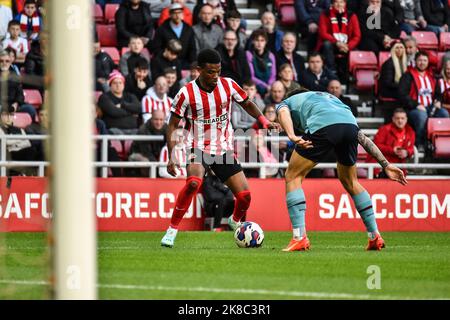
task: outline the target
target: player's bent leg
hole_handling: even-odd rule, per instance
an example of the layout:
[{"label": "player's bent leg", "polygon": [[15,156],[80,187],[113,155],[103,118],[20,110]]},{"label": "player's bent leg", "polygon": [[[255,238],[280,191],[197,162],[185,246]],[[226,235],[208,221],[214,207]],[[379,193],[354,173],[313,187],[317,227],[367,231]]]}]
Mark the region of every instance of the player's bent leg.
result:
[{"label": "player's bent leg", "polygon": [[302,182],[305,177],[316,164],[316,163],[301,156],[295,152],[294,152],[292,156],[287,170],[285,174],[286,184],[286,202],[293,230],[293,238],[288,245],[283,251],[287,252],[292,251],[300,251],[309,250],[310,246],[310,243],[306,233],[305,219],[306,203],[305,196],[302,187]]},{"label": "player's bent leg", "polygon": [[354,202],[355,206],[363,221],[369,236],[369,242],[366,248],[368,250],[380,250],[385,247],[384,241],[379,233],[372,205],[371,199],[369,194],[359,182],[357,176],[356,166],[345,166],[339,163],[337,165],[338,177],[346,191],[350,194]]},{"label": "player's bent leg", "polygon": [[197,193],[200,188],[202,183],[202,179],[205,171],[201,164],[189,164],[188,169],[188,177],[185,185],[179,193],[176,201],[174,210],[172,216],[170,225],[164,236],[161,241],[161,245],[167,247],[173,247],[178,230],[178,227],[184,215],[188,209],[191,203],[193,198]]},{"label": "player's bent leg", "polygon": [[244,173],[241,171],[228,178],[225,183],[230,189],[236,198],[234,211],[232,216],[229,217],[228,222],[230,228],[234,231],[238,226],[241,220],[246,214],[251,202],[251,193],[249,189],[247,180]]}]

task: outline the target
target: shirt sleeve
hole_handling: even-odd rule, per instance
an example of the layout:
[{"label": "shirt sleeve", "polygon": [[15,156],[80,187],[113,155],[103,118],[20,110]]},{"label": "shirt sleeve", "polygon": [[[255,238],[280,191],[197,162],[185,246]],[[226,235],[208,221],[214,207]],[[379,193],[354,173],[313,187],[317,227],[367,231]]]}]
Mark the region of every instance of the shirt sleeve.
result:
[{"label": "shirt sleeve", "polygon": [[180,117],[184,117],[189,101],[188,97],[187,99],[187,94],[185,89],[183,88],[184,89],[180,90],[174,99],[172,103],[172,105],[170,111]]},{"label": "shirt sleeve", "polygon": [[284,100],[280,103],[275,105],[276,110],[277,114],[283,107],[288,107],[286,108],[290,109],[290,104],[289,106],[290,99],[286,99]]},{"label": "shirt sleeve", "polygon": [[248,96],[246,92],[233,80],[231,80],[231,93],[233,100],[239,103],[241,103],[247,100],[248,98]]}]

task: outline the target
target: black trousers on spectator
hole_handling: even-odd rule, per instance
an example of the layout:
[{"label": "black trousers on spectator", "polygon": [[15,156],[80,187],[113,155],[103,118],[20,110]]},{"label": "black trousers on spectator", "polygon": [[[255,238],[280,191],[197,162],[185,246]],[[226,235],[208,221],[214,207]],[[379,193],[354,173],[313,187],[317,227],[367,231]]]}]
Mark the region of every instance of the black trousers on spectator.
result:
[{"label": "black trousers on spectator", "polygon": [[325,61],[325,64],[328,68],[336,73],[340,81],[344,84],[348,84],[348,54],[346,54],[339,52],[335,44],[325,40],[322,46],[321,51]]},{"label": "black trousers on spectator", "polygon": [[360,50],[365,51],[370,51],[374,52],[377,57],[378,57],[380,51],[386,50],[385,49],[382,44],[379,43],[379,42],[372,38],[362,36],[364,37],[361,38],[361,42],[359,46]]},{"label": "black trousers on spectator", "polygon": [[206,212],[208,216],[214,217],[214,221],[213,226],[215,228],[219,228],[221,224],[221,221],[223,217],[228,217],[233,213],[234,209],[234,198],[226,197],[225,198],[212,202],[207,203],[205,207]]}]

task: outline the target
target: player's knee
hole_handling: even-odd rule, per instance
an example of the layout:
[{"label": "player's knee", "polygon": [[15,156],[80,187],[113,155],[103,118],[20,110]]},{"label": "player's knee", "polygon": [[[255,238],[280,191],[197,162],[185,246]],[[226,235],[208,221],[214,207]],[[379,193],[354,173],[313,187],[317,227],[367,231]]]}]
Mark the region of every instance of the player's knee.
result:
[{"label": "player's knee", "polygon": [[197,192],[199,189],[201,185],[201,179],[196,177],[191,177],[189,178],[188,178],[186,183],[187,187],[187,191],[190,193]]}]

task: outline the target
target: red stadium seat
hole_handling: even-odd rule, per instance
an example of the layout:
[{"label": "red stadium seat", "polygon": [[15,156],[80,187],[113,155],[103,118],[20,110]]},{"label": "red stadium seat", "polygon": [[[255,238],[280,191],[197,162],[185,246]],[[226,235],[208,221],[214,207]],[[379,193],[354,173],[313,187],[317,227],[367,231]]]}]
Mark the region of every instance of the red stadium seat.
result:
[{"label": "red stadium seat", "polygon": [[278,14],[280,21],[280,25],[283,26],[292,26],[296,25],[297,21],[296,16],[295,9],[293,5],[282,5],[279,9]]},{"label": "red stadium seat", "polygon": [[366,150],[359,144],[358,145],[358,150],[357,159],[358,161],[365,162],[367,160],[368,154]]},{"label": "red stadium seat", "polygon": [[114,62],[114,63],[118,64],[120,60],[120,54],[117,48],[113,47],[104,47],[103,46],[102,51],[106,53],[111,57]]},{"label": "red stadium seat", "polygon": [[416,38],[418,47],[423,50],[427,49],[434,50],[438,50],[439,46],[439,42],[437,37],[435,33],[434,32],[420,31],[412,31],[411,35]]},{"label": "red stadium seat", "polygon": [[37,108],[39,108],[41,107],[43,102],[42,97],[39,91],[37,90],[29,89],[25,89],[23,90],[25,103],[32,105]]},{"label": "red stadium seat", "polygon": [[364,91],[373,89],[375,85],[376,79],[376,71],[372,70],[357,70],[354,75],[355,75],[356,81],[356,89],[359,90]]},{"label": "red stadium seat", "polygon": [[111,144],[111,145],[116,151],[119,157],[124,161],[128,160],[124,157],[124,149],[121,141],[119,140],[110,140]]},{"label": "red stadium seat", "polygon": [[377,70],[378,68],[378,63],[377,58],[373,52],[367,51],[352,51],[350,52],[349,61],[349,68],[350,72],[354,73],[355,71],[359,69],[370,70]]},{"label": "red stadium seat", "polygon": [[435,158],[450,158],[450,136],[437,136],[434,143],[434,150],[433,154]]},{"label": "red stadium seat", "polygon": [[378,62],[379,61],[378,65],[380,72],[382,66],[391,56],[390,52],[386,51],[380,51],[379,56]]},{"label": "red stadium seat", "polygon": [[450,135],[450,118],[429,118],[428,120],[427,127],[428,139],[434,139],[432,138],[438,135]]},{"label": "red stadium seat", "polygon": [[400,35],[400,39],[402,39],[402,40],[407,38],[408,36],[408,35],[405,31],[401,31]]},{"label": "red stadium seat", "polygon": [[293,0],[274,0],[274,6],[277,10],[283,5],[291,5],[293,6],[295,1]]},{"label": "red stadium seat", "polygon": [[24,129],[29,125],[32,123],[32,119],[30,115],[28,113],[24,112],[16,112],[18,113],[14,113],[13,123],[16,127]]},{"label": "red stadium seat", "polygon": [[439,47],[439,51],[445,51],[450,49],[450,32],[441,32],[440,34]]},{"label": "red stadium seat", "polygon": [[97,23],[103,23],[104,21],[104,17],[102,8],[99,4],[95,4],[93,9],[94,13],[94,21]]},{"label": "red stadium seat", "polygon": [[104,25],[98,24],[97,23],[96,28],[100,43],[102,47],[117,47],[117,32],[115,26],[116,25]]},{"label": "red stadium seat", "polygon": [[106,23],[110,24],[114,24],[115,22],[115,15],[120,5],[121,4],[106,4],[105,7],[105,19]]}]

